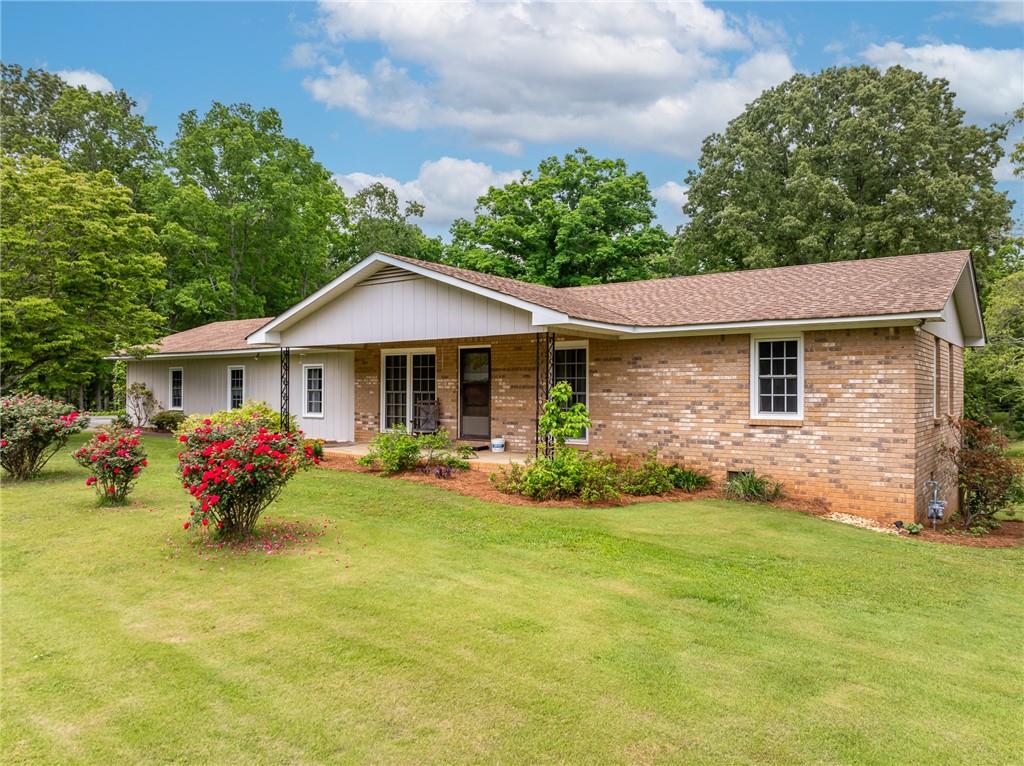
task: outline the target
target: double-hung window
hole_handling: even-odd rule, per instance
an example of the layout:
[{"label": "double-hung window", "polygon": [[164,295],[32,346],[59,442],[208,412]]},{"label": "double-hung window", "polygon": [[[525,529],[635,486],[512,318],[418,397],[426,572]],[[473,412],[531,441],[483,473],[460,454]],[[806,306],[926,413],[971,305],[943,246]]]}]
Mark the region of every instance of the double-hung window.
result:
[{"label": "double-hung window", "polygon": [[174,410],[183,410],[183,368],[170,368],[169,373],[169,409]]},{"label": "double-hung window", "polygon": [[237,409],[243,406],[245,395],[245,366],[232,366],[228,368],[228,409],[231,410]]},{"label": "double-hung window", "polygon": [[324,388],[324,368],[322,364],[303,365],[304,377],[304,416],[322,418],[324,414],[324,402],[323,398]]},{"label": "double-hung window", "polygon": [[803,414],[803,357],[802,339],[798,337],[753,337],[751,352],[751,416],[755,418],[780,419],[800,419]]},{"label": "double-hung window", "polygon": [[[554,361],[554,376],[555,382],[567,382],[572,388],[572,395],[571,404],[579,403],[588,406],[588,349],[585,343],[566,342],[556,345]],[[584,430],[569,442],[586,443],[588,436],[587,431]]]}]

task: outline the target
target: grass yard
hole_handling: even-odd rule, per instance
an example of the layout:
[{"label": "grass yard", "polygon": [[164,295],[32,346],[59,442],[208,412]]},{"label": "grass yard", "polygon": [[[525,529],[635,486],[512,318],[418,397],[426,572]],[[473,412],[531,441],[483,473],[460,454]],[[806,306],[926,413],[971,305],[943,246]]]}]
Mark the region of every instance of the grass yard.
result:
[{"label": "grass yard", "polygon": [[197,555],[182,527],[188,499],[174,479],[174,443],[148,438],[152,461],[128,509],[99,509],[67,451],[53,460],[40,481],[2,487],[2,743],[5,762],[84,763],[211,763],[430,762],[1010,764],[1024,756],[1021,639],[1024,624],[1023,549],[981,549],[927,543],[882,535],[787,511],[720,501],[654,504],[594,510],[496,506],[410,482],[330,471],[312,472],[292,483],[268,517],[329,525],[306,552]]}]

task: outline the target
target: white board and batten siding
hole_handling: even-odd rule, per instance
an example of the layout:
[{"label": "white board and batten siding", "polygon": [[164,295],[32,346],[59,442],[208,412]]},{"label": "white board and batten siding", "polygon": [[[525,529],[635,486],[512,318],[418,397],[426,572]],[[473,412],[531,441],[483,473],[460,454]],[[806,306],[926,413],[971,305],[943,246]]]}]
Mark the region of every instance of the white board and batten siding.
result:
[{"label": "white board and batten siding", "polygon": [[379,272],[346,292],[314,314],[281,331],[281,345],[291,347],[415,341],[537,332],[528,312],[444,283],[392,268]]},{"label": "white board and batten siding", "polygon": [[[161,410],[170,408],[170,369],[179,367],[183,373],[183,411],[186,415],[195,413],[206,414],[227,409],[229,405],[228,369],[241,366],[245,368],[244,401],[263,401],[276,410],[280,408],[280,358],[276,351],[229,356],[134,360],[128,361],[127,384],[142,381],[153,391]],[[354,437],[354,387],[353,354],[345,351],[300,353],[293,350],[290,359],[290,411],[296,416],[299,426],[308,436],[333,441],[351,441]],[[323,417],[306,417],[305,412],[305,365],[323,365]]]}]

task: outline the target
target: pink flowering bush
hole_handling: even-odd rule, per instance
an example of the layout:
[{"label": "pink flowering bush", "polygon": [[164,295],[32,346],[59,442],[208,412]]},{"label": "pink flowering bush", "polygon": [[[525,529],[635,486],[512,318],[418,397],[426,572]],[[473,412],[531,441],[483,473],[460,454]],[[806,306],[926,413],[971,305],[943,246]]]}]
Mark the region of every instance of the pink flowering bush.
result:
[{"label": "pink flowering bush", "polygon": [[320,462],[312,447],[305,444],[302,432],[282,433],[269,429],[262,418],[216,423],[208,417],[200,425],[178,435],[183,450],[179,453],[178,472],[184,487],[193,498],[189,519],[184,524],[184,528],[211,527],[222,535],[242,536],[251,533],[262,512],[274,501],[295,474]]},{"label": "pink flowering bush", "polygon": [[73,459],[91,472],[86,481],[86,486],[94,486],[99,494],[101,503],[123,504],[143,469],[148,465],[147,454],[139,438],[140,429],[127,429],[114,425],[99,431],[93,438],[74,453]]},{"label": "pink flowering bush", "polygon": [[0,464],[12,479],[23,480],[37,475],[52,456],[65,446],[70,436],[83,430],[88,422],[88,418],[80,417],[79,413],[70,405],[33,394],[0,397]]}]

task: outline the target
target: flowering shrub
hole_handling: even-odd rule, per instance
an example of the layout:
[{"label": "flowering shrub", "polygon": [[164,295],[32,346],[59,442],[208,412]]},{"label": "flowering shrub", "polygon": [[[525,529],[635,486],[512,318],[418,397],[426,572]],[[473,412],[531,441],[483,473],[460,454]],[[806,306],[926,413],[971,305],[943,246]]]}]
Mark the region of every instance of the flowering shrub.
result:
[{"label": "flowering shrub", "polygon": [[23,480],[37,475],[49,459],[66,444],[70,436],[83,430],[88,422],[72,406],[37,395],[31,394],[0,397],[0,465],[14,480]]},{"label": "flowering shrub", "polygon": [[[180,435],[190,433],[204,425],[221,426],[234,425],[242,423],[250,424],[257,428],[261,426],[270,431],[280,431],[280,413],[264,402],[251,400],[244,403],[242,407],[232,410],[218,412],[210,414],[193,414],[186,417],[177,427],[175,432]],[[294,415],[289,415],[289,431],[296,432],[298,428]]]},{"label": "flowering shrub", "polygon": [[319,463],[311,445],[305,445],[302,432],[281,433],[266,427],[259,416],[246,420],[238,420],[219,425],[207,417],[198,427],[177,436],[183,450],[179,453],[178,472],[184,487],[193,498],[190,519],[183,524],[185,528],[211,526],[223,535],[246,535],[250,533],[265,508],[276,499],[290,479],[299,471]]},{"label": "flowering shrub", "polygon": [[115,425],[101,430],[88,442],[76,451],[73,456],[77,463],[91,471],[85,482],[87,486],[95,486],[103,503],[120,504],[125,502],[143,468],[148,465],[146,452],[139,439],[140,429],[126,429]]}]

